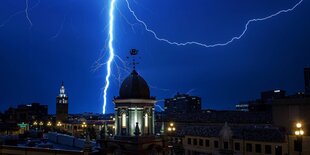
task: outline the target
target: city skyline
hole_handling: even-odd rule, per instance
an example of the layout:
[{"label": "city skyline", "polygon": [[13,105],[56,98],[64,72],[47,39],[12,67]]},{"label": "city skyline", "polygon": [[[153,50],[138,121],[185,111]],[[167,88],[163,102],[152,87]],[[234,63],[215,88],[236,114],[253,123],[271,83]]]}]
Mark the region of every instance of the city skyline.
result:
[{"label": "city skyline", "polygon": [[[187,93],[202,97],[203,108],[231,109],[240,101],[257,99],[261,91],[276,89],[284,89],[290,94],[304,90],[303,71],[304,67],[309,67],[310,53],[310,47],[307,43],[310,33],[308,29],[310,22],[306,20],[309,16],[309,2],[305,1],[295,10],[269,20],[251,25],[245,37],[225,47],[205,48],[194,46],[179,47],[166,45],[155,40],[138,25],[132,27],[125,22],[135,22],[129,15],[125,8],[125,3],[118,3],[118,9],[123,12],[117,14],[117,19],[115,46],[119,56],[125,60],[131,48],[137,48],[141,55],[140,63],[137,67],[138,72],[149,82],[152,94],[159,100],[172,97],[178,92]],[[29,1],[29,16],[33,25],[29,24],[23,13],[13,16],[10,20],[0,27],[0,38],[3,42],[0,47],[1,53],[0,69],[1,73],[0,106],[2,113],[8,106],[36,102],[49,105],[49,113],[55,113],[55,99],[62,81],[64,81],[69,99],[69,113],[93,112],[100,113],[102,108],[102,88],[104,84],[105,71],[103,67],[94,72],[92,66],[101,56],[107,33],[104,27],[107,23],[108,2],[54,2],[50,1],[40,2],[36,7],[36,1]],[[132,4],[138,15],[155,29],[171,39],[182,40],[192,39],[213,42],[224,40],[239,33],[248,19],[265,16],[285,8],[289,8],[299,1],[285,2],[279,1],[273,2],[263,1],[247,2],[241,1],[237,3],[226,1],[224,6],[221,2],[206,2],[202,1],[178,3],[170,1],[163,5],[164,1],[154,2],[140,2]],[[0,21],[6,21],[14,11],[23,10],[23,3],[4,1],[2,6],[12,6],[1,10]],[[114,78],[108,96],[108,113],[114,111],[112,100],[114,96],[118,96],[119,81]],[[130,73],[122,72],[122,79]]]}]

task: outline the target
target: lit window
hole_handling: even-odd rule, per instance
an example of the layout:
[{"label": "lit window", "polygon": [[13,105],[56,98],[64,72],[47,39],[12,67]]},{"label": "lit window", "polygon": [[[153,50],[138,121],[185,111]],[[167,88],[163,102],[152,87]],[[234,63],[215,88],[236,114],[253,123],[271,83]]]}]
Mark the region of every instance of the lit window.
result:
[{"label": "lit window", "polygon": [[122,127],[125,128],[126,126],[126,114],[124,112],[122,115]]},{"label": "lit window", "polygon": [[148,128],[148,115],[149,114],[145,113],[145,119],[144,117],[145,121],[144,123],[146,128],[147,126]]}]

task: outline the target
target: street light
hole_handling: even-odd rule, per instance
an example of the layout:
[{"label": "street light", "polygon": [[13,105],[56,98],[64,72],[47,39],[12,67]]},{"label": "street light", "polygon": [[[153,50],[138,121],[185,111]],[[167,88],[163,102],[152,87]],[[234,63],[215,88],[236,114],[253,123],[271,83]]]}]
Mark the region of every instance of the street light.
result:
[{"label": "street light", "polygon": [[171,154],[175,154],[173,152],[173,140],[172,135],[176,130],[175,124],[171,122],[170,121],[168,128],[167,127],[168,135],[172,136],[170,137],[170,141],[168,141],[169,145],[167,146],[170,148],[171,152]]},{"label": "street light", "polygon": [[[86,133],[85,128],[87,128],[87,126],[86,122],[82,122],[82,125],[81,126],[83,130],[83,134],[86,136],[87,132]],[[85,137],[85,138],[86,138],[86,137]]]},{"label": "street light", "polygon": [[168,132],[172,132],[176,131],[176,129],[174,125],[174,123],[170,123],[168,129],[167,127]]},{"label": "street light", "polygon": [[302,126],[302,125],[299,121],[297,124],[296,122],[296,127],[299,128],[303,127]]},{"label": "street light", "polygon": [[87,126],[86,122],[83,122],[81,126],[83,127],[81,128],[86,128]]},{"label": "street light", "polygon": [[300,153],[298,154],[301,155],[302,151],[302,137],[304,134],[304,132],[302,128],[302,124],[301,122],[297,122],[296,124],[296,128],[295,133],[294,131],[296,138],[297,136],[297,146],[296,150]]},{"label": "street light", "polygon": [[59,121],[56,126],[59,127],[63,126],[61,125],[63,124]]},{"label": "street light", "polygon": [[50,121],[47,123],[47,127],[48,125],[49,127],[53,125],[52,124]]},{"label": "street light", "polygon": [[45,124],[41,121],[39,122],[40,130],[42,130],[42,126]]},{"label": "street light", "polygon": [[38,123],[39,122],[35,121],[33,122],[33,126],[35,126],[35,129],[37,132],[38,128],[37,127]]}]

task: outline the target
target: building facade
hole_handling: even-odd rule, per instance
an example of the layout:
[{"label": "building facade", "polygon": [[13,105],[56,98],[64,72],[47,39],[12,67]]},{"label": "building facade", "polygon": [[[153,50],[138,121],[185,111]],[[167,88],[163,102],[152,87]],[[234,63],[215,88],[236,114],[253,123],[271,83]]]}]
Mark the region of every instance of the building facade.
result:
[{"label": "building facade", "polygon": [[293,133],[294,128],[294,124],[297,122],[302,122],[306,128],[305,127],[305,132],[309,134],[310,122],[310,112],[309,114],[310,108],[310,97],[305,95],[301,95],[299,96],[291,96],[286,98],[275,100],[273,104],[272,105],[272,113],[273,123],[278,126],[283,127],[287,130],[288,133]]}]

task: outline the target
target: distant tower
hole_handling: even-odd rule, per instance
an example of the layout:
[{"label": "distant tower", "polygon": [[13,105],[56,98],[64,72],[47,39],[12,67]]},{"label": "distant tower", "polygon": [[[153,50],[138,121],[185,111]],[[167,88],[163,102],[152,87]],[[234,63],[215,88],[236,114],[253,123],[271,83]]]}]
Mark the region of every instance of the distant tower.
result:
[{"label": "distant tower", "polygon": [[116,136],[137,136],[141,134],[141,136],[154,135],[155,131],[154,130],[154,105],[156,101],[155,98],[150,96],[150,92],[149,87],[146,81],[140,76],[136,70],[136,64],[139,64],[135,61],[135,57],[139,52],[133,48],[130,52],[132,59],[132,63],[133,69],[131,73],[123,82],[120,89],[119,96],[114,99],[115,107],[115,114],[116,122],[115,120],[116,132]]},{"label": "distant tower", "polygon": [[304,68],[304,78],[305,90],[305,94],[310,94],[310,68]]},{"label": "distant tower", "polygon": [[58,96],[56,98],[56,121],[59,122],[59,121],[62,122],[66,121],[68,116],[68,97],[65,93],[65,89],[63,81],[62,84],[60,88],[60,92]]}]

